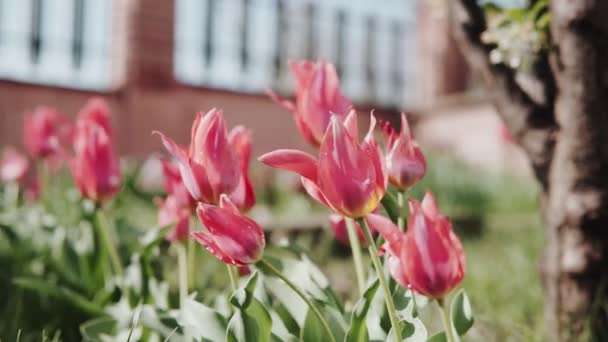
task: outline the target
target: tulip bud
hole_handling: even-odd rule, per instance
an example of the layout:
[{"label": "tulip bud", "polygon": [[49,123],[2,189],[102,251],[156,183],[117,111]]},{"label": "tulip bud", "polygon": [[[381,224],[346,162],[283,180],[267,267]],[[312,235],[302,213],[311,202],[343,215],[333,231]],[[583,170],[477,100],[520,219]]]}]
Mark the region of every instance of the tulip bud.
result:
[{"label": "tulip bud", "polygon": [[255,263],[261,259],[265,246],[265,239],[263,230],[255,221],[243,215],[235,205],[230,200],[226,195],[222,195],[220,201],[220,205],[217,206],[200,203],[197,209],[197,213],[199,218],[208,231],[194,231],[191,235],[212,254],[224,263],[239,266],[243,266]]},{"label": "tulip bud", "polygon": [[285,169],[299,173],[302,177],[302,184],[311,197],[342,215],[347,217],[356,218],[363,217],[374,210],[378,205],[386,190],[386,174],[383,159],[379,148],[373,136],[373,130],[375,126],[375,120],[372,114],[369,132],[362,143],[357,142],[356,123],[356,113],[352,110],[348,118],[342,123],[337,118],[333,117],[323,139],[318,160],[309,154],[300,151],[290,150],[278,150],[259,157],[260,161],[270,166]]},{"label": "tulip bud", "polygon": [[93,122],[79,122],[77,125],[76,139],[74,143],[75,156],[70,162],[70,166],[73,178],[82,196],[97,202],[101,202],[114,196],[118,191],[120,187],[120,168],[118,159],[112,147],[110,138],[102,127]]},{"label": "tulip bud", "polygon": [[171,140],[161,133],[157,132],[161,137],[164,146],[177,162],[183,183],[193,197],[197,200],[212,204],[218,204],[221,194],[230,194],[237,188],[241,175],[241,165],[236,153],[232,148],[229,143],[225,120],[221,111],[213,109],[206,113],[199,113],[192,127],[190,149],[186,152]]},{"label": "tulip bud", "polygon": [[180,205],[179,200],[172,196],[168,196],[165,200],[160,199],[156,202],[159,208],[158,217],[158,224],[162,227],[171,224],[175,224],[174,229],[169,232],[165,238],[169,241],[184,241],[188,238],[190,213],[189,209]]},{"label": "tulip bud", "polygon": [[289,64],[296,81],[296,103],[280,98],[273,92],[268,92],[272,99],[292,112],[298,129],[307,142],[316,147],[320,146],[323,136],[328,125],[332,114],[336,115],[342,120],[344,119],[352,107],[352,103],[340,91],[339,79],[335,67],[331,64],[319,59],[317,63],[306,61],[298,63],[291,60]]},{"label": "tulip bud", "polygon": [[29,167],[29,162],[27,158],[22,154],[12,147],[5,147],[2,154],[2,158],[0,160],[0,181],[8,183],[11,182],[18,182],[23,179]]},{"label": "tulip bud", "polygon": [[418,182],[424,177],[426,170],[426,161],[416,141],[412,138],[410,129],[405,114],[401,113],[401,131],[398,133],[393,130],[388,123],[383,124],[383,129],[387,142],[387,152],[386,161],[389,183],[396,188],[403,191],[408,189]]},{"label": "tulip bud", "polygon": [[23,131],[24,144],[31,156],[35,158],[45,158],[64,154],[62,144],[69,140],[71,133],[71,125],[65,117],[52,109],[43,107],[37,107],[34,112],[25,116],[24,121],[24,133]]},{"label": "tulip bud", "polygon": [[410,215],[408,219],[408,229],[406,233],[402,233],[396,225],[386,218],[372,214],[368,215],[367,219],[370,225],[380,233],[386,241],[386,248],[390,254],[388,266],[391,274],[399,284],[405,287],[410,287],[415,291],[423,295],[437,299],[443,298],[462,281],[465,270],[465,257],[461,243],[453,231],[449,218],[440,214],[432,194],[428,190],[421,204],[414,200],[409,200],[410,210]]},{"label": "tulip bud", "polygon": [[82,108],[77,117],[77,122],[94,122],[105,130],[108,136],[112,139],[113,135],[113,132],[110,119],[110,112],[109,108],[107,104],[103,99],[98,97],[95,97],[88,100],[84,107]]},{"label": "tulip bud", "polygon": [[438,299],[442,298],[461,282],[465,271],[465,257],[461,243],[454,233],[449,218],[440,214],[436,202],[429,190],[421,203],[409,199],[410,213],[408,220],[408,227],[401,257],[404,271],[407,275],[411,287],[416,291],[424,295]]}]

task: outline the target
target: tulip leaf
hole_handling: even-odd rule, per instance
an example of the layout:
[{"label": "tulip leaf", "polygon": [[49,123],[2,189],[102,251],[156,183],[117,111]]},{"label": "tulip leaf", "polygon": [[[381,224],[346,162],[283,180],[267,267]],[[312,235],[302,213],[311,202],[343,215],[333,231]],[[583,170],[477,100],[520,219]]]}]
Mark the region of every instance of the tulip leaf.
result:
[{"label": "tulip leaf", "polygon": [[230,298],[230,303],[237,309],[228,324],[227,333],[227,339],[229,342],[234,341],[252,341],[271,342],[272,319],[268,309],[258,299],[254,297],[254,293],[259,275],[256,271],[250,278],[245,286],[237,290]]},{"label": "tulip leaf", "polygon": [[379,282],[377,278],[365,291],[353,309],[349,330],[346,337],[345,342],[363,342],[369,340],[366,321],[366,317],[378,288]]},{"label": "tulip leaf", "polygon": [[104,336],[107,338],[110,337],[115,336],[117,332],[117,323],[115,319],[111,317],[105,316],[107,317],[99,317],[85,322],[80,326],[80,330],[82,337],[84,341],[101,341]]},{"label": "tulip leaf", "polygon": [[465,289],[461,289],[454,297],[452,301],[451,308],[451,318],[455,329],[458,335],[462,336],[471,328],[474,323],[474,319],[469,299],[464,290]]},{"label": "tulip leaf", "polygon": [[226,322],[224,317],[216,311],[207,306],[192,299],[187,298],[185,302],[184,308],[181,309],[179,322],[188,335],[192,336],[198,339],[202,338],[203,339],[213,341],[222,341],[225,337]]},{"label": "tulip leaf", "polygon": [[397,200],[395,196],[391,191],[387,191],[383,197],[381,201],[381,203],[390,219],[394,222],[396,223],[397,222],[400,215],[400,211],[399,206]]},{"label": "tulip leaf", "polygon": [[92,302],[78,293],[70,289],[53,284],[37,278],[24,277],[14,278],[13,282],[16,286],[37,292],[41,295],[45,295],[64,302],[71,305],[85,313],[94,316],[101,316],[105,315],[103,308]]},{"label": "tulip leaf", "polygon": [[[398,309],[398,313],[400,318],[401,334],[405,341],[424,341],[428,338],[428,333],[426,328],[423,323],[418,317],[414,317],[414,313],[415,303],[411,298],[407,303],[405,309]],[[392,328],[389,333],[389,337],[386,339],[389,340],[394,339],[393,334],[394,334]]]},{"label": "tulip leaf", "polygon": [[442,331],[442,332],[437,333],[430,337],[427,341],[428,342],[447,342],[447,338],[445,332]]},{"label": "tulip leaf", "polygon": [[[300,333],[300,341],[307,342],[328,341],[327,333],[323,325],[312,310],[309,309],[307,313],[305,321]],[[324,307],[317,301],[316,305],[320,309],[321,313],[329,325],[331,331],[337,341],[344,341],[347,326],[340,312],[332,307]]]}]

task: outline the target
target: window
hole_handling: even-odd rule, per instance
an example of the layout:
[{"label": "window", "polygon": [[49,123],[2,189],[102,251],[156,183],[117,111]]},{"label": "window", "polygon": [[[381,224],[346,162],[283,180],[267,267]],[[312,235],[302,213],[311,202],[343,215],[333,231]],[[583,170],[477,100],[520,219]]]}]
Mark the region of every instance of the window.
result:
[{"label": "window", "polygon": [[112,74],[111,55],[111,30],[112,2],[108,0],[62,0],[58,1],[38,0],[22,0],[16,1],[0,0],[0,78],[24,82],[73,88],[100,90],[110,87]]},{"label": "window", "polygon": [[186,84],[243,92],[258,93],[269,87],[286,92],[292,91],[292,78],[287,65],[287,59],[314,59],[322,57],[335,63],[340,72],[344,90],[355,102],[397,106],[413,105],[414,94],[415,17],[415,0],[408,0],[214,0],[176,0],[175,71],[177,80]]}]

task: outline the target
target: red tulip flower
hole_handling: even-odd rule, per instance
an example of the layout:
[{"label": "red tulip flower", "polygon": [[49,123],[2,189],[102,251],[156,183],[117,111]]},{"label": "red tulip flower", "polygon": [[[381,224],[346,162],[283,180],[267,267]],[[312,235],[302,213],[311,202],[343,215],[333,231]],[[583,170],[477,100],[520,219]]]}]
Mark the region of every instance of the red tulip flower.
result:
[{"label": "red tulip flower", "polygon": [[2,156],[0,160],[0,181],[8,183],[13,182],[18,182],[22,180],[28,170],[29,166],[29,162],[26,156],[19,152],[13,147],[5,147],[3,151]]},{"label": "red tulip flower", "polygon": [[183,208],[192,208],[193,211],[196,206],[196,201],[192,197],[182,181],[178,166],[171,162],[165,161],[161,161],[163,169],[164,184],[165,190],[169,197],[173,198],[177,205]]},{"label": "red tulip flower", "polygon": [[368,222],[380,232],[387,242],[387,249],[391,256],[389,260],[389,269],[393,277],[403,286],[409,286],[415,291],[426,296],[441,300],[462,281],[465,270],[465,257],[461,243],[453,231],[449,218],[440,214],[436,203],[431,193],[428,190],[421,204],[414,200],[409,200],[410,210],[407,233],[403,234],[390,220],[374,215],[368,215]]},{"label": "red tulip flower", "polygon": [[185,151],[169,138],[158,132],[165,147],[177,162],[183,183],[195,200],[217,205],[222,194],[230,194],[235,190],[241,178],[241,164],[236,153],[229,143],[228,133],[225,120],[221,111],[213,109],[206,113],[199,113],[193,125],[189,150]]},{"label": "red tulip flower", "polygon": [[405,114],[401,113],[401,130],[397,133],[387,122],[383,126],[383,131],[385,134],[387,142],[387,151],[386,162],[387,166],[389,183],[399,190],[407,190],[422,179],[426,172],[426,161],[417,143],[412,137],[411,132]]},{"label": "red tulip flower", "polygon": [[363,217],[375,209],[386,191],[386,174],[382,154],[373,135],[375,124],[375,119],[372,114],[369,132],[362,143],[358,143],[356,113],[353,110],[342,124],[337,117],[333,117],[327,129],[322,142],[318,159],[311,155],[301,151],[284,149],[271,152],[260,157],[259,160],[269,166],[293,171],[301,175],[302,184],[310,196],[343,216],[354,218]]},{"label": "red tulip flower", "polygon": [[112,139],[113,133],[110,117],[110,112],[109,108],[107,104],[103,99],[98,97],[95,97],[88,100],[84,107],[82,108],[77,117],[77,122],[94,122],[105,130],[108,136]]},{"label": "red tulip flower", "polygon": [[291,60],[289,64],[296,81],[296,98],[295,103],[278,97],[274,92],[268,91],[271,98],[276,102],[292,112],[298,129],[307,142],[316,147],[320,146],[325,131],[333,114],[343,120],[353,106],[350,100],[341,94],[338,76],[334,66],[320,59],[316,64],[310,61],[296,62]]},{"label": "red tulip flower", "polygon": [[230,200],[226,195],[221,195],[219,206],[200,203],[197,209],[198,216],[207,230],[194,232],[191,235],[212,254],[224,263],[239,266],[243,266],[255,263],[261,259],[265,246],[265,239],[263,230],[255,221],[243,215],[237,207]]},{"label": "red tulip flower", "polygon": [[44,158],[62,155],[64,152],[62,144],[68,140],[71,133],[71,125],[67,119],[53,109],[42,107],[37,107],[34,112],[25,116],[24,121],[24,145],[32,157],[37,158]]},{"label": "red tulip flower", "polygon": [[235,189],[228,195],[230,199],[242,212],[246,212],[254,206],[256,201],[254,189],[249,176],[249,166],[251,155],[252,142],[251,131],[243,126],[236,126],[229,132],[229,144],[238,156],[240,163],[240,179]]},{"label": "red tulip flower", "polygon": [[74,144],[75,157],[70,162],[70,166],[73,178],[82,196],[97,202],[101,202],[114,196],[118,191],[120,187],[120,170],[119,161],[112,147],[112,141],[104,128],[93,121],[78,121]]},{"label": "red tulip flower", "polygon": [[158,223],[161,227],[172,224],[176,226],[167,234],[166,239],[169,241],[184,241],[188,239],[189,227],[190,211],[187,207],[183,207],[179,199],[173,196],[168,196],[165,200],[159,199],[156,204],[159,208],[158,217]]}]

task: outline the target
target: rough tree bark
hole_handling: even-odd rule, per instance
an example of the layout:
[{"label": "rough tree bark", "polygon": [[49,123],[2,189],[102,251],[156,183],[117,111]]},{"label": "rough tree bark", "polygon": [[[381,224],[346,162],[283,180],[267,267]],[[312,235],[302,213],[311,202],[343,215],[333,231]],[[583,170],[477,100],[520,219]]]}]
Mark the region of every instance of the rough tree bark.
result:
[{"label": "rough tree bark", "polygon": [[465,55],[473,67],[481,72],[501,116],[517,142],[527,154],[541,187],[541,207],[545,225],[545,248],[541,269],[545,294],[545,330],[549,341],[566,341],[583,339],[608,340],[608,83],[608,0],[550,0],[551,23],[550,30],[550,49],[540,57],[540,62],[533,75],[526,75],[528,82],[521,82],[521,75],[506,66],[490,64],[488,52],[493,48],[481,42],[480,35],[486,28],[484,13],[475,0],[450,0],[454,26]]}]

